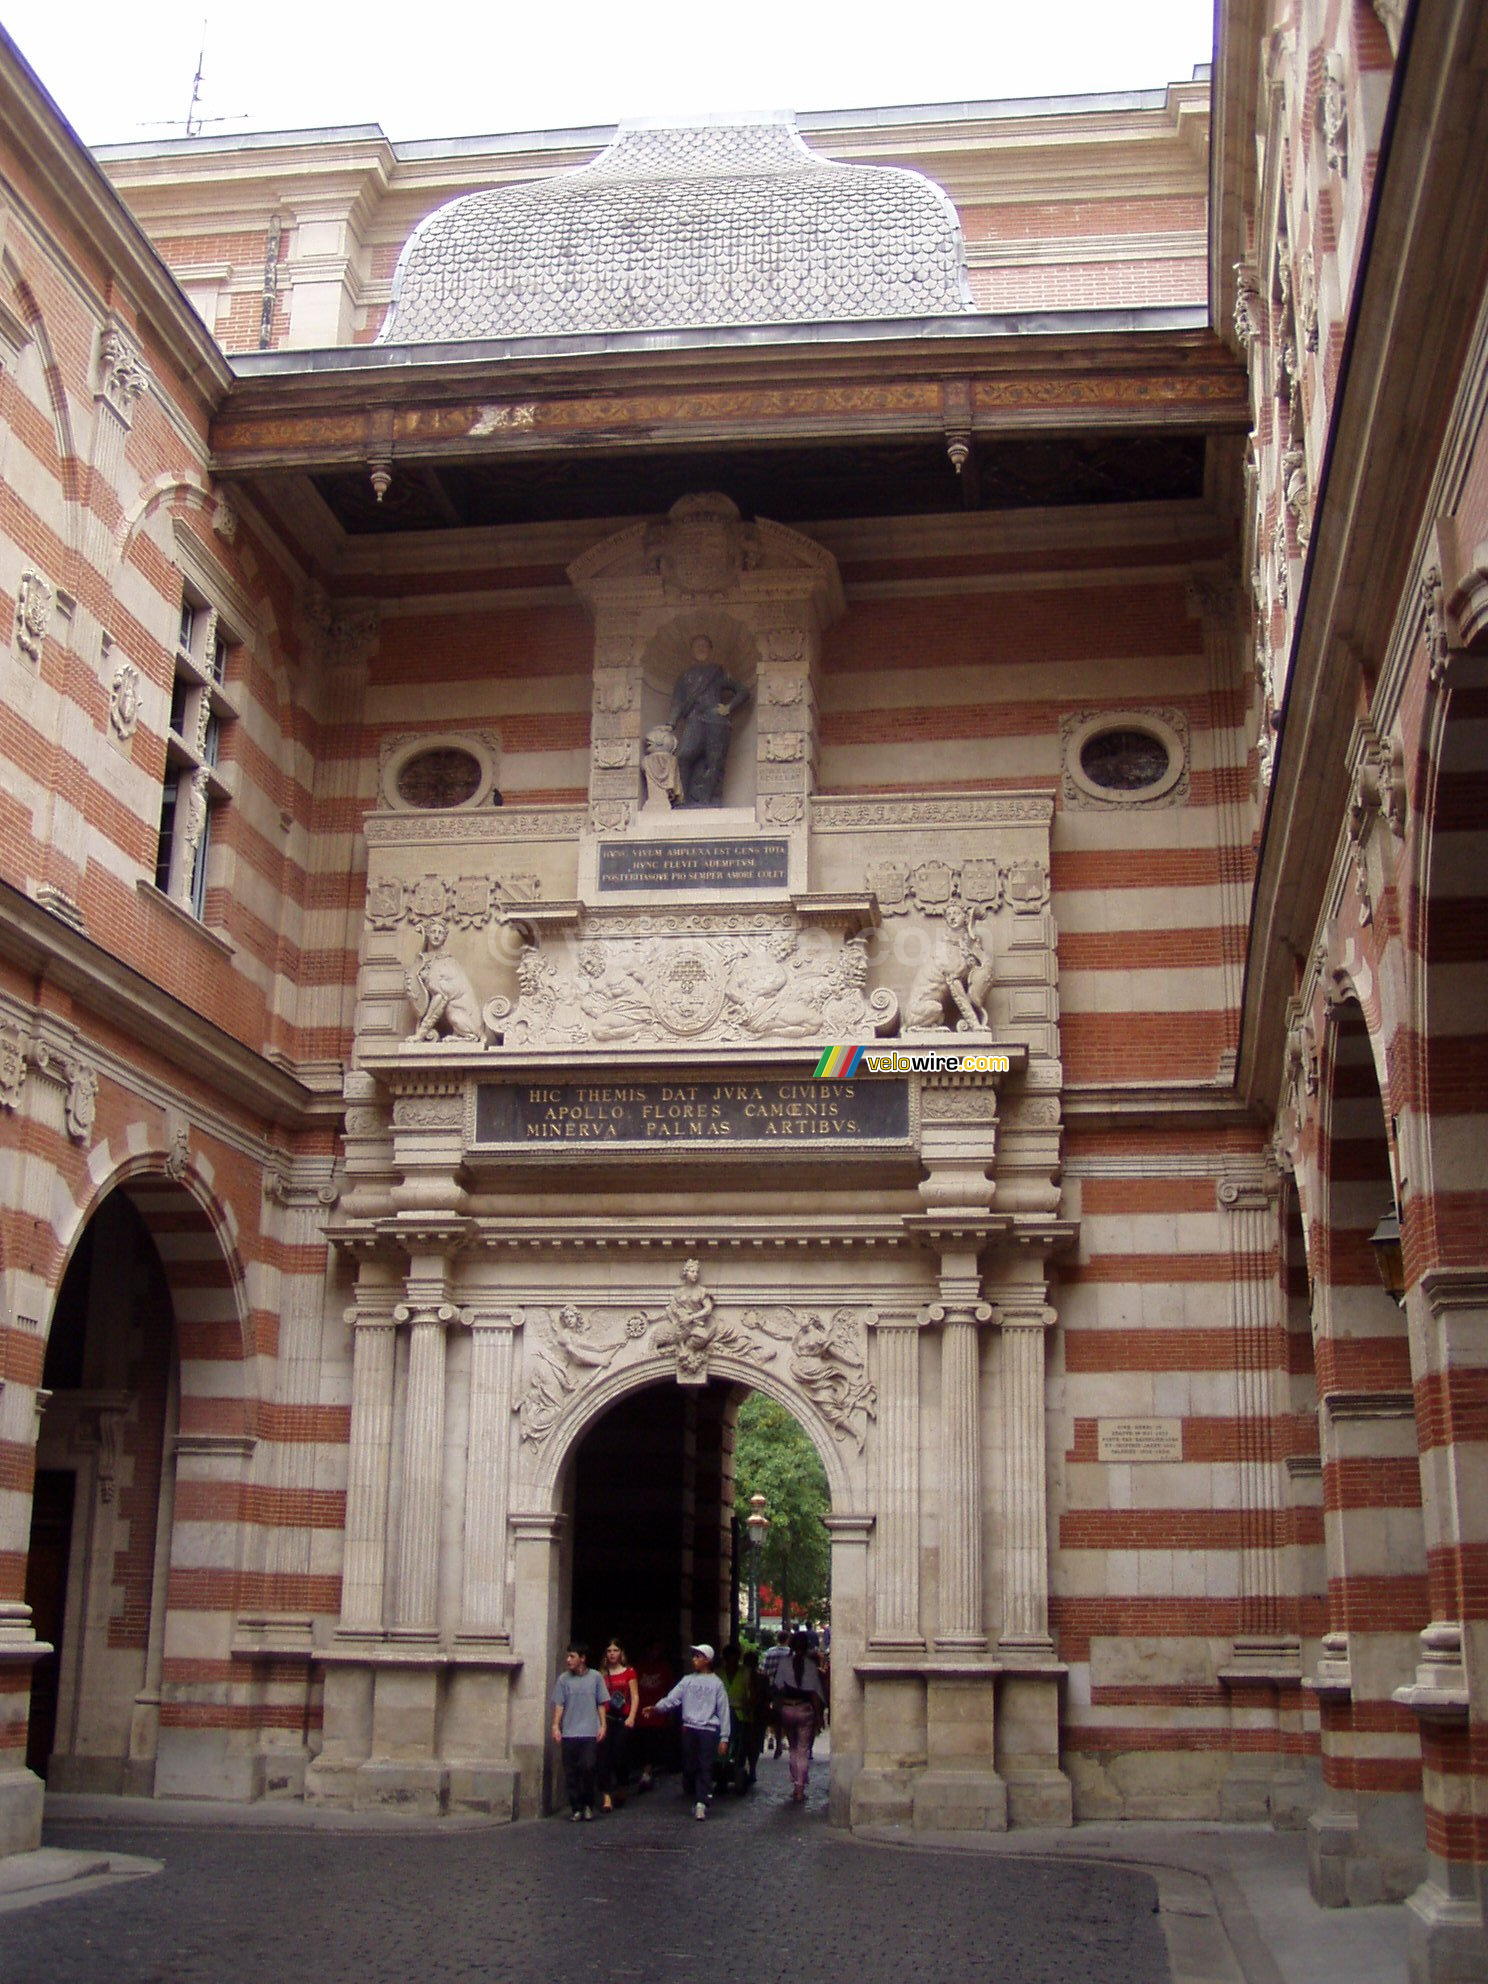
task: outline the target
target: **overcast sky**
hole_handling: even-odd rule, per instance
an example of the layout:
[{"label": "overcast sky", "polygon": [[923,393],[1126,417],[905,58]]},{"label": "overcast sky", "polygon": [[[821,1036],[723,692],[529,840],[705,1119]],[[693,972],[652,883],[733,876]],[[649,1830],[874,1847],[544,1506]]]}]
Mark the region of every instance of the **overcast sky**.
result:
[{"label": "overcast sky", "polygon": [[1154,88],[1185,78],[1211,55],[1213,0],[1149,0],[1129,9],[1101,0],[942,0],[887,8],[874,0],[752,0],[729,6],[706,0],[532,0],[520,5],[374,0],[150,0],[134,11],[105,0],[0,0],[4,26],[82,137],[93,145],[182,135],[206,23],[202,111],[205,135],[377,122],[391,138],[408,139],[606,124],[626,116],[764,108],[815,110]]}]

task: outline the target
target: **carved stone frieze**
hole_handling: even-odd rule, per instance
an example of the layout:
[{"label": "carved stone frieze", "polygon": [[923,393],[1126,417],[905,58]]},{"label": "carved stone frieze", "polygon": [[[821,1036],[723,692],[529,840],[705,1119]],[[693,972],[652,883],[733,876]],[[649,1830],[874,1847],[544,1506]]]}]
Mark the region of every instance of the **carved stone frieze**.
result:
[{"label": "carved stone frieze", "polygon": [[758,930],[727,931],[701,916],[690,920],[698,936],[639,936],[587,942],[571,957],[526,945],[517,963],[518,998],[492,1001],[486,1015],[508,1048],[710,1041],[729,1042],[853,1039],[890,1029],[897,1016],[897,1001],[886,988],[869,991],[866,941],[784,923]]},{"label": "carved stone frieze", "polygon": [[504,906],[539,901],[542,883],[536,875],[511,873],[500,876],[460,876],[450,880],[430,874],[407,883],[393,878],[381,878],[368,884],[364,914],[369,927],[379,931],[391,931],[404,921],[424,923],[437,920],[464,930],[486,927]]},{"label": "carved stone frieze", "polygon": [[[944,1088],[928,1086],[921,1089],[920,1110],[922,1121],[960,1122],[982,1124],[993,1122],[997,1117],[997,1096],[995,1090],[983,1087],[967,1088]],[[1019,1121],[1026,1123],[1028,1119],[1025,1114]]]},{"label": "carved stone frieze", "polygon": [[21,655],[35,666],[39,666],[56,596],[54,587],[36,570],[26,570],[21,574],[17,594],[14,625],[14,644]]},{"label": "carved stone frieze", "polygon": [[1005,870],[991,857],[968,857],[957,865],[943,860],[924,861],[914,866],[892,860],[870,864],[865,870],[865,883],[878,900],[881,913],[886,916],[906,915],[913,909],[933,917],[943,917],[951,907],[962,907],[978,916],[998,909],[1004,901]]},{"label": "carved stone frieze", "polygon": [[395,1102],[393,1114],[394,1127],[399,1129],[456,1128],[462,1124],[464,1115],[463,1097],[456,1095],[402,1096]]},{"label": "carved stone frieze", "polygon": [[1038,796],[1002,795],[947,797],[937,796],[921,799],[907,797],[866,800],[815,797],[812,802],[813,824],[820,830],[847,830],[870,826],[988,826],[1008,824],[1048,825],[1052,817],[1052,801]]}]

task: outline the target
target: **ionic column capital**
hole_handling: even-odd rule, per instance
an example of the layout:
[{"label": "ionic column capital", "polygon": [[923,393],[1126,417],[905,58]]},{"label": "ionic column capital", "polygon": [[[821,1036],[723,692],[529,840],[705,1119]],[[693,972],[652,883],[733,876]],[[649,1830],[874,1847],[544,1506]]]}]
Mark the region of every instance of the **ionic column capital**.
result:
[{"label": "ionic column capital", "polygon": [[400,1325],[449,1327],[456,1326],[469,1326],[471,1319],[469,1312],[455,1304],[444,1302],[432,1303],[406,1302],[397,1304],[393,1312],[393,1320]]},{"label": "ionic column capital", "polygon": [[929,1323],[943,1327],[960,1324],[978,1327],[992,1321],[993,1307],[985,1301],[961,1299],[936,1302],[929,1305],[927,1313]]},{"label": "ionic column capital", "polygon": [[997,1300],[993,1305],[997,1326],[1004,1332],[1017,1330],[1042,1333],[1054,1328],[1058,1320],[1058,1312],[1051,1306],[1035,1298],[1024,1303]]}]

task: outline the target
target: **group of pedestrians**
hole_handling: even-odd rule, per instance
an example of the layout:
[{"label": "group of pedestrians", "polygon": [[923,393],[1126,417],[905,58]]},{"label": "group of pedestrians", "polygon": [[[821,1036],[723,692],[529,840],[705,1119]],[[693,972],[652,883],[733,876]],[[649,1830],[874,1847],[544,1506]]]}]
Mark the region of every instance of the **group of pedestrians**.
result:
[{"label": "group of pedestrians", "polygon": [[715,1648],[704,1641],[690,1647],[691,1671],[673,1684],[658,1647],[649,1649],[638,1672],[617,1640],[609,1642],[599,1669],[589,1666],[589,1648],[571,1643],[552,1693],[552,1739],[559,1744],[572,1822],[594,1819],[596,1797],[603,1812],[612,1811],[627,1782],[632,1745],[641,1742],[643,1768],[637,1790],[649,1790],[657,1760],[656,1745],[672,1714],[679,1716],[683,1792],[696,1820],[705,1820],[719,1774],[727,1769],[738,1791],[753,1785],[767,1724],[788,1746],[793,1803],[806,1799],[812,1745],[828,1711],[826,1678],[805,1631],[796,1632],[788,1645],[770,1650],[767,1679],[753,1650],[742,1653],[734,1643],[725,1649],[722,1676],[714,1671]]}]

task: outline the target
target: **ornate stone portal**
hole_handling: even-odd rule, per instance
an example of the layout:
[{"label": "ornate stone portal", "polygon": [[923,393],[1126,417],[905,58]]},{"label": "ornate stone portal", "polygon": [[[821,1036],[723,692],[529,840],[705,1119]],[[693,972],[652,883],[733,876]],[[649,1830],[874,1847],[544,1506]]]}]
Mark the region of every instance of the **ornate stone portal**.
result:
[{"label": "ornate stone portal", "polygon": [[[605,1409],[648,1384],[762,1389],[791,1409],[822,1453],[833,1496],[834,1818],[972,1827],[1069,1820],[1047,1607],[1043,1385],[1050,1259],[1072,1236],[1060,1212],[1057,970],[1047,880],[1052,802],[1043,795],[822,796],[814,791],[818,643],[841,602],[833,561],[803,538],[706,496],[596,546],[572,570],[596,621],[590,789],[586,808],[392,809],[368,819],[368,892],[338,1242],[357,1263],[345,1605],[327,1667],[325,1747],[309,1776],[312,1797],[535,1812],[545,1796],[545,1695],[569,1621],[571,1456]],[[717,804],[682,805],[689,675],[701,668],[731,716]],[[825,1046],[961,1047],[984,1058],[964,1073],[814,1080]]]}]

